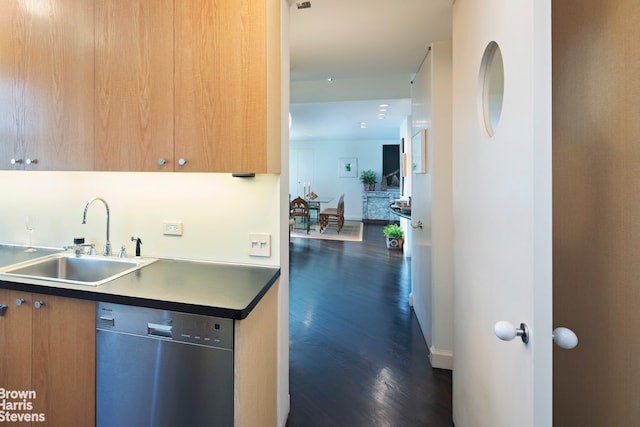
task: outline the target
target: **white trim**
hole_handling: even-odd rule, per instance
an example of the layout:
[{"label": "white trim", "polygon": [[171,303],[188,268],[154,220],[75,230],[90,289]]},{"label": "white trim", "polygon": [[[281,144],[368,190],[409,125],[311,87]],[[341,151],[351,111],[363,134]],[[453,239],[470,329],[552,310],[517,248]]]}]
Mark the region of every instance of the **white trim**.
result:
[{"label": "white trim", "polygon": [[430,363],[433,369],[434,368],[452,370],[453,368],[453,352],[446,350],[438,350],[432,346],[429,348],[430,352],[429,357]]},{"label": "white trim", "polygon": [[286,399],[286,412],[285,410],[286,416],[282,419],[280,421],[279,427],[285,427],[287,423],[289,414],[290,414],[290,394],[287,394]]}]

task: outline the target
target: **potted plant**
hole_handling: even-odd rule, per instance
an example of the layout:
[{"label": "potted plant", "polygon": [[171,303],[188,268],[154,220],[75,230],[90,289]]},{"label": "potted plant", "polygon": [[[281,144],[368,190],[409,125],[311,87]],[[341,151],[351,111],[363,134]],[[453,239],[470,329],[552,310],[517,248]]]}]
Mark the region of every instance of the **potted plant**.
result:
[{"label": "potted plant", "polygon": [[360,180],[363,184],[365,192],[366,191],[374,191],[375,189],[375,185],[377,181],[377,177],[376,173],[372,170],[365,170],[361,173],[360,178]]},{"label": "potted plant", "polygon": [[383,228],[383,233],[386,237],[386,242],[387,248],[391,249],[395,248],[402,249],[404,232],[400,226],[396,224],[389,224]]}]

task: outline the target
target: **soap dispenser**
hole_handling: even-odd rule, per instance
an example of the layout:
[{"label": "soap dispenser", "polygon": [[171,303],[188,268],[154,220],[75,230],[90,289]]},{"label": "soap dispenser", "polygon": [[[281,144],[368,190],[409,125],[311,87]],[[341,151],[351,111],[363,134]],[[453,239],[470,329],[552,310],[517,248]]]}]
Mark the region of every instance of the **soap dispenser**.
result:
[{"label": "soap dispenser", "polygon": [[135,251],[135,255],[136,257],[140,257],[141,255],[141,246],[142,242],[140,238],[134,237],[132,235],[131,240],[132,241],[136,242]]}]

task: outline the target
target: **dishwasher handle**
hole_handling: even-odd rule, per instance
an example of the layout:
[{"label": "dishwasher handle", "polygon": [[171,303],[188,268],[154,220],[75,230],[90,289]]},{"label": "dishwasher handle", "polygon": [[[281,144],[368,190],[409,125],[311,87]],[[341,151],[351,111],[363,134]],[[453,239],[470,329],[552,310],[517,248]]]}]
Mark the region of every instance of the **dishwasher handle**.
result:
[{"label": "dishwasher handle", "polygon": [[157,336],[167,338],[173,338],[172,331],[172,326],[163,325],[154,323],[148,323],[148,329],[147,331],[148,335]]}]

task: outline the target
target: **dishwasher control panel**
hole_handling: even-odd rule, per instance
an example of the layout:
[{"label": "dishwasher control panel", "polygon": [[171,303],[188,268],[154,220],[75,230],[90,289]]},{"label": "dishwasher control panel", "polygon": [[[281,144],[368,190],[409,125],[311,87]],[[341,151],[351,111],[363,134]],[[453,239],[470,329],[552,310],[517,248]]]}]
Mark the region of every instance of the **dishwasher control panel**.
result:
[{"label": "dishwasher control panel", "polygon": [[144,336],[151,338],[161,339],[227,349],[233,349],[233,330],[234,324],[232,319],[207,316],[171,311],[101,302],[97,304],[96,321],[96,330],[102,330]]}]

